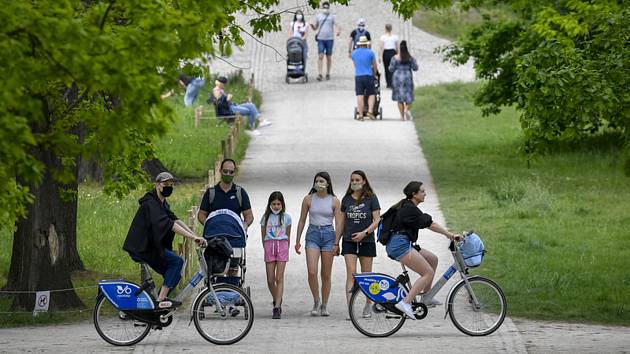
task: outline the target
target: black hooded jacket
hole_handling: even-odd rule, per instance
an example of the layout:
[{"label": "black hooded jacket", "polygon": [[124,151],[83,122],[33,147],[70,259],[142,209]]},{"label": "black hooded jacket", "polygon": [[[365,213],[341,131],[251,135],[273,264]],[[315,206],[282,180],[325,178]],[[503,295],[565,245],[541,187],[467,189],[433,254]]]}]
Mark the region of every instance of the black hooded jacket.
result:
[{"label": "black hooded jacket", "polygon": [[394,221],[395,229],[404,232],[409,238],[411,242],[416,242],[418,237],[418,229],[428,228],[433,222],[432,217],[428,214],[423,213],[415,204],[408,200],[404,200],[401,204]]},{"label": "black hooded jacket", "polygon": [[165,249],[172,250],[172,242],[174,238],[173,225],[177,218],[165,200],[162,204],[157,195],[157,191],[154,189],[143,196],[139,201],[140,206],[132,222],[123,246],[123,249],[129,253],[134,258],[138,258],[149,263],[161,263],[165,261],[164,252]]}]

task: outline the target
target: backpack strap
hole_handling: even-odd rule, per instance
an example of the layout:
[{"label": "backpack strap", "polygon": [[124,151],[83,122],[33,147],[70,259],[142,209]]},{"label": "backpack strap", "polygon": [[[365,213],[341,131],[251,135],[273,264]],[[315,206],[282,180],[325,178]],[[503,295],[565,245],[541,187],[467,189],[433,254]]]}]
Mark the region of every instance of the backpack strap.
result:
[{"label": "backpack strap", "polygon": [[[243,201],[242,192],[242,187],[238,185],[235,185],[236,191],[236,197],[238,201],[240,209],[241,208],[242,208]],[[208,197],[210,209],[215,196],[215,186],[213,186],[208,188]]]},{"label": "backpack strap", "polygon": [[239,205],[239,206],[242,210],[242,199],[243,201],[242,192],[242,187],[238,185],[235,185],[236,189],[236,195]]}]

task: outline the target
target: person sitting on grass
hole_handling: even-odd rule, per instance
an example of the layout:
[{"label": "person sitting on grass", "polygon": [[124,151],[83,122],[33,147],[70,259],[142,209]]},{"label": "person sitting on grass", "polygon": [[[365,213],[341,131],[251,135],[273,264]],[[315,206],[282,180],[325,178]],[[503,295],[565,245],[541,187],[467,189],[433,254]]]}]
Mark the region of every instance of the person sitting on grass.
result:
[{"label": "person sitting on grass", "polygon": [[171,210],[166,200],[172,193],[175,180],[169,172],[162,172],[155,178],[155,188],[144,195],[139,201],[140,206],[134,217],[123,246],[124,250],[128,252],[133,260],[146,263],[154,270],[164,277],[164,282],[161,288],[157,300],[159,309],[181,306],[181,302],[166,298],[170,292],[180,281],[184,260],[173,252],[172,243],[175,233],[191,239],[198,245],[206,245],[205,239],[196,235],[188,226],[178,219]]},{"label": "person sitting on grass", "polygon": [[256,128],[256,121],[259,120],[259,127],[263,127],[271,124],[269,120],[260,119],[260,115],[256,106],[254,103],[248,102],[242,103],[238,105],[232,102],[232,94],[226,94],[224,88],[228,81],[226,77],[220,76],[215,81],[215,85],[213,92],[212,102],[217,107],[217,116],[228,116],[235,115],[237,112],[242,115],[249,117],[249,127],[252,135],[260,135],[260,132]]}]

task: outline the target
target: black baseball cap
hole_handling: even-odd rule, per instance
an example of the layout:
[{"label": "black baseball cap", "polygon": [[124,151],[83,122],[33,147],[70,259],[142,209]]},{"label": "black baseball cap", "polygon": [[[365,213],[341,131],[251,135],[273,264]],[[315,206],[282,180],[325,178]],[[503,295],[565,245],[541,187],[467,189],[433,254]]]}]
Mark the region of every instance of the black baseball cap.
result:
[{"label": "black baseball cap", "polygon": [[228,81],[226,77],[224,76],[219,76],[217,79],[217,81],[222,82],[220,83],[226,84]]}]

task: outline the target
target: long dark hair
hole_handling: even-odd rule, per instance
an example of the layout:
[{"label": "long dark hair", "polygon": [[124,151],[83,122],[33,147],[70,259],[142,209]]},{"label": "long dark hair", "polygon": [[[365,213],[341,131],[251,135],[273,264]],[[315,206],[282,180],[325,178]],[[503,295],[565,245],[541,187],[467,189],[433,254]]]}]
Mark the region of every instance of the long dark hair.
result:
[{"label": "long dark hair", "polygon": [[[355,174],[360,176],[365,182],[361,194],[356,202],[356,204],[360,204],[361,202],[364,198],[368,198],[374,196],[374,193],[372,188],[370,184],[364,171],[360,170],[356,170],[351,173],[351,176]],[[351,188],[351,182],[350,182],[346,191],[346,192],[345,196],[349,196],[354,192]]]},{"label": "long dark hair", "polygon": [[284,199],[283,194],[279,191],[275,191],[270,194],[268,201],[267,206],[265,210],[263,218],[265,227],[266,227],[268,220],[269,217],[272,212],[270,205],[273,201],[277,200],[281,202],[282,206],[282,208],[279,214],[278,214],[280,222],[280,225],[284,226],[283,225],[283,217],[286,210],[285,200]]},{"label": "long dark hair", "polygon": [[411,62],[412,57],[411,56],[408,49],[406,40],[402,40],[400,44],[400,59],[401,63],[407,63]]},{"label": "long dark hair", "polygon": [[412,181],[407,184],[403,190],[403,192],[405,196],[405,198],[401,200],[394,206],[398,209],[404,202],[412,199],[413,198],[413,194],[418,192],[423,184],[423,182],[417,181]]},{"label": "long dark hair", "polygon": [[297,19],[297,17],[298,13],[302,15],[302,20],[300,21],[299,22],[304,23],[305,23],[305,18],[302,10],[299,9],[295,11],[293,20],[292,24],[293,24],[299,21]]},{"label": "long dark hair", "polygon": [[[326,180],[328,184],[327,189],[327,193],[330,195],[335,196],[332,185],[331,178],[328,172],[322,171],[317,173],[314,177],[313,182],[313,186],[315,183],[315,179],[316,181],[317,177],[321,177],[325,179]],[[312,194],[317,192],[317,190],[313,187],[312,186],[308,194]]]}]

